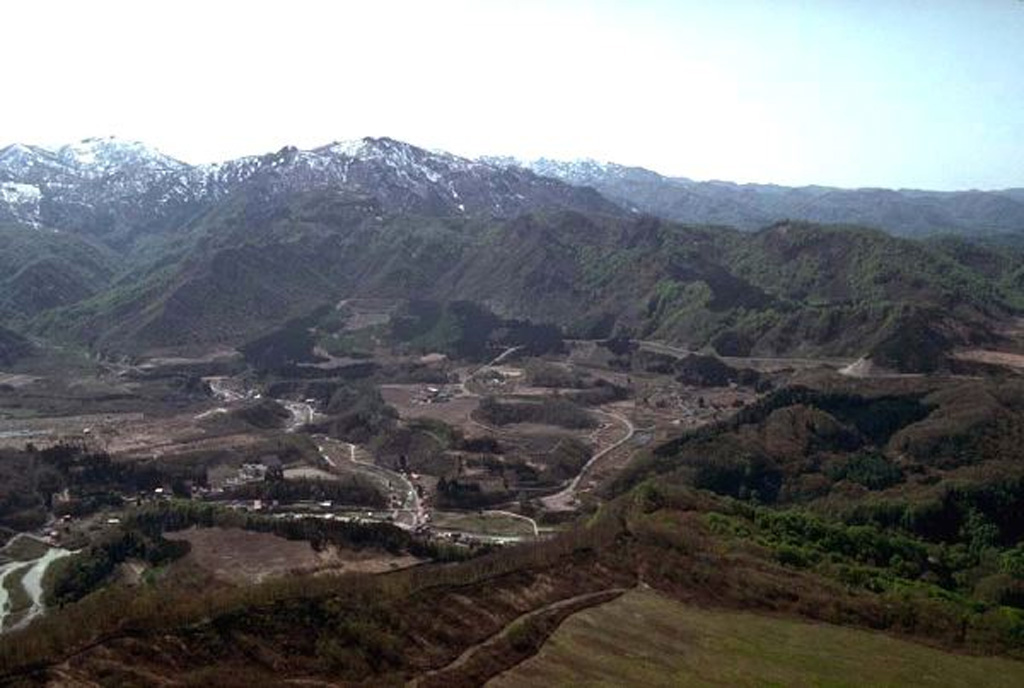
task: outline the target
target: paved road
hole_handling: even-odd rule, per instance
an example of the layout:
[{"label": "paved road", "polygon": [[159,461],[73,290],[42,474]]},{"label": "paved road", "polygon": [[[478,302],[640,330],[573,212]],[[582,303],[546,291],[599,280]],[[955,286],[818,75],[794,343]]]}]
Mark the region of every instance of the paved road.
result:
[{"label": "paved road", "polygon": [[[818,358],[779,357],[742,357],[718,356],[721,360],[734,366],[767,365],[789,367],[807,367],[827,365],[839,367],[849,366],[855,359],[826,357]],[[644,340],[636,340],[641,348],[678,357],[685,357],[699,352],[654,341]]]},{"label": "paved road", "polygon": [[373,476],[376,480],[391,485],[392,490],[400,489],[403,493],[403,507],[396,510],[395,525],[412,530],[427,522],[426,511],[413,484],[403,474],[378,465],[372,462],[359,459],[356,445],[324,436],[317,436],[313,438],[317,443],[321,456],[332,468],[339,469],[338,458],[331,456],[330,447],[335,447],[355,469]]},{"label": "paved road", "polygon": [[580,483],[588,470],[599,460],[633,438],[636,430],[632,422],[624,416],[612,412],[595,410],[594,412],[614,419],[625,425],[627,432],[622,438],[592,456],[582,468],[578,475],[572,479],[566,488],[555,494],[541,499],[542,504],[548,509],[554,511],[564,511],[573,509],[576,499],[576,493]]}]

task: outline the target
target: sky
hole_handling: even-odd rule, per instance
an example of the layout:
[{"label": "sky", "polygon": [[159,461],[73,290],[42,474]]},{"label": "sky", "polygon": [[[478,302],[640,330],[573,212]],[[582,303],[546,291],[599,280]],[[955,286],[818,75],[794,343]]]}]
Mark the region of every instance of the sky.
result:
[{"label": "sky", "polygon": [[1020,0],[673,0],[576,1],[572,0],[410,0],[239,2],[224,0],[71,1],[35,0],[3,3],[0,36],[0,145],[17,142],[53,145],[107,134],[145,142],[190,163],[211,162],[296,145],[305,148],[363,136],[386,136],[467,156],[494,154],[565,159],[587,157],[650,168],[669,175],[748,182],[943,189],[1024,187],[1024,3]]}]

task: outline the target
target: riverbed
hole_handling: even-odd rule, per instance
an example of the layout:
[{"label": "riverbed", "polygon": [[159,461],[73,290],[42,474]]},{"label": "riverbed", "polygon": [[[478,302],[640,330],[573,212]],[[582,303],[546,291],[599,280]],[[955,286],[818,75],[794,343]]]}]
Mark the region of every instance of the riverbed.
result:
[{"label": "riverbed", "polygon": [[[73,554],[69,550],[48,545],[45,553],[34,559],[14,561],[0,565],[0,634],[23,627],[45,612],[43,580],[47,570],[53,562]],[[14,603],[8,589],[8,577],[20,575],[21,581],[12,581],[23,590],[28,599],[28,606],[18,610],[13,609]],[[19,533],[10,543],[20,538],[33,536]]]}]

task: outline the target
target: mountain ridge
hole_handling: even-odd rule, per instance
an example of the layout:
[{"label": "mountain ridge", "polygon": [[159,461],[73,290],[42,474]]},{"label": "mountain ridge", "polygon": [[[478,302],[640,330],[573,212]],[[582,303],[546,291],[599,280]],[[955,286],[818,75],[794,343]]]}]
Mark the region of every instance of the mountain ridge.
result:
[{"label": "mountain ridge", "polygon": [[793,187],[773,184],[739,183],[715,180],[703,181],[663,175],[647,169],[600,162],[590,159],[563,161],[541,158],[517,163],[539,173],[572,183],[590,185],[612,200],[639,212],[644,212],[680,222],[722,224],[753,230],[783,220],[852,224],[876,227],[897,235],[922,236],[948,233],[970,235],[980,235],[1024,232],[1024,189],[937,191],[875,187],[846,188],[817,185]]},{"label": "mountain ridge", "polygon": [[[999,322],[1024,306],[1024,279],[1007,252],[953,241],[922,244],[858,226],[785,220],[742,233],[720,222],[678,223],[608,199],[592,187],[574,185],[501,161],[463,158],[386,138],[367,138],[302,150],[293,147],[212,167],[182,167],[145,147],[106,140],[88,142],[61,157],[22,147],[0,150],[0,170],[20,170],[20,180],[1,184],[40,183],[39,218],[8,224],[7,239],[22,247],[10,266],[19,295],[0,314],[32,334],[74,340],[102,350],[137,352],[165,346],[239,344],[326,304],[358,296],[476,302],[500,316],[556,325],[572,336],[597,337],[627,334],[735,356],[784,355],[880,356],[891,369],[920,371],[939,368],[950,349],[998,339]],[[617,179],[642,186],[662,179],[653,172],[586,163],[576,167],[580,174],[601,175],[611,168]],[[719,220],[748,206],[722,203],[686,192]],[[82,165],[100,170],[73,177]],[[31,154],[41,157],[38,166],[24,163]]]},{"label": "mountain ridge", "polygon": [[929,370],[940,366],[950,348],[998,340],[997,324],[1018,309],[1018,291],[1009,281],[1013,264],[987,260],[983,248],[968,257],[986,271],[958,261],[958,246],[927,245],[866,229],[784,223],[756,232],[680,225],[649,217],[625,217],[558,210],[501,218],[422,216],[386,213],[373,199],[325,191],[269,198],[256,193],[234,199],[196,224],[196,242],[176,259],[78,303],[46,313],[34,323],[35,334],[74,336],[101,350],[126,353],[164,346],[239,344],[323,306],[358,297],[476,302],[500,316],[556,325],[572,337],[594,338],[626,333],[726,355],[795,355],[870,356],[876,350],[894,370]]},{"label": "mountain ridge", "polygon": [[[482,212],[508,216],[532,209],[522,199],[542,192],[578,209],[617,213],[619,208],[691,224],[722,224],[752,231],[782,220],[865,225],[910,237],[949,233],[976,236],[1024,233],[1024,189],[942,191],[873,187],[845,188],[817,185],[797,186],[692,179],[666,175],[642,167],[585,159],[563,161],[547,158],[528,160],[506,156],[463,157],[442,151],[432,151],[386,137],[338,141],[306,150],[288,146],[273,152],[200,165],[187,164],[139,142],[108,137],[51,147],[15,143],[0,149],[0,218],[28,225],[83,231],[119,242],[118,224],[133,224],[138,232],[166,230],[251,181],[307,189],[343,185],[375,190],[388,189],[394,208],[424,212],[465,213]],[[554,187],[540,179],[557,180],[576,188],[591,187],[608,200]],[[125,205],[144,197],[153,217],[140,217]]]},{"label": "mountain ridge", "polygon": [[387,210],[428,214],[477,214],[511,216],[551,204],[596,212],[621,213],[621,209],[589,188],[581,188],[516,167],[502,167],[441,152],[434,152],[392,139],[368,137],[354,141],[334,143],[307,150],[287,146],[275,152],[206,165],[188,165],[136,142],[92,139],[54,149],[16,144],[0,149],[0,220],[85,234],[118,248],[133,247],[141,237],[174,229],[236,191],[253,186],[268,194],[343,187],[377,196]]}]

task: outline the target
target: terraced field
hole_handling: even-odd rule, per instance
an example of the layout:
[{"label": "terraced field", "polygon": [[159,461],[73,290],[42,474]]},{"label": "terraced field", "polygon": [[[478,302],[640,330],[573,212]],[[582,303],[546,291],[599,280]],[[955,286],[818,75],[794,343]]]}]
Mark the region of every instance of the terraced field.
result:
[{"label": "terraced field", "polygon": [[560,627],[535,656],[487,683],[489,688],[516,688],[522,686],[633,687],[726,687],[849,688],[865,686],[876,688],[1009,688],[1024,685],[1024,663],[1007,659],[952,654],[878,633],[741,612],[704,609],[676,602],[649,591],[631,592],[612,602],[573,615]]}]

